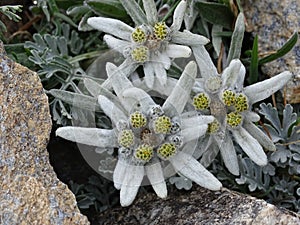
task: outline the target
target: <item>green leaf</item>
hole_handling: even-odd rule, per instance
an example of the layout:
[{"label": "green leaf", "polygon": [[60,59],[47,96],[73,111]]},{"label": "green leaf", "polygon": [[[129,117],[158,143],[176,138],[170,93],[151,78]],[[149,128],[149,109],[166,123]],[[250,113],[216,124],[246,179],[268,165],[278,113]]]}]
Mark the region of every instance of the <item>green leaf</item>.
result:
[{"label": "green leaf", "polygon": [[294,47],[298,40],[298,34],[296,31],[292,36],[280,49],[276,51],[276,53],[271,54],[259,60],[258,64],[261,65],[270,62],[279,58],[285,55],[286,54]]},{"label": "green leaf", "polygon": [[102,112],[97,102],[97,98],[95,98],[85,95],[71,92],[62,90],[53,89],[47,92],[52,95],[56,98],[71,105],[79,108],[84,109],[91,111]]},{"label": "green leaf", "polygon": [[258,78],[258,36],[256,35],[254,39],[251,55],[250,71],[248,72],[250,73],[249,78],[249,83],[251,84],[257,82]]},{"label": "green leaf", "polygon": [[232,25],[234,20],[234,16],[230,9],[225,5],[224,4],[208,2],[196,2],[195,5],[198,9],[202,18],[213,24],[217,24],[222,26],[230,30],[232,29]]},{"label": "green leaf", "polygon": [[86,3],[86,4],[92,8],[92,9],[96,14],[103,15],[116,18],[121,19],[128,17],[128,15],[121,3],[117,0],[87,0]]}]

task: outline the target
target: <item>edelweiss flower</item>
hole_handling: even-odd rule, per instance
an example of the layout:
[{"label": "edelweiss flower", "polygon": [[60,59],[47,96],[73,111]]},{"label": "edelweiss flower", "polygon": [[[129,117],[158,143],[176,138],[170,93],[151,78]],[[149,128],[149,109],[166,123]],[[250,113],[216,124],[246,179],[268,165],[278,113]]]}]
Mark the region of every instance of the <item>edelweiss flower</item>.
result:
[{"label": "edelweiss flower", "polygon": [[198,116],[197,114],[183,113],[184,108],[190,95],[190,92],[194,84],[197,70],[195,62],[190,62],[186,67],[182,75],[170,95],[161,106],[154,102],[150,96],[143,90],[133,86],[124,73],[111,63],[107,63],[107,73],[112,85],[113,89],[117,96],[111,94],[101,95],[98,97],[98,101],[104,112],[108,115],[115,126],[112,130],[93,128],[67,127],[59,128],[56,132],[57,135],[67,139],[81,143],[100,147],[101,148],[118,148],[118,161],[114,170],[113,179],[115,187],[120,190],[120,200],[122,206],[129,206],[133,201],[145,175],[146,175],[158,196],[164,199],[167,195],[167,191],[163,169],[170,164],[174,167],[175,171],[180,173],[204,187],[213,190],[219,190],[222,184],[196,160],[191,156],[199,137],[205,134],[208,126],[214,119],[212,116]]},{"label": "edelweiss flower", "polygon": [[143,64],[146,84],[152,89],[155,75],[163,85],[166,84],[167,76],[166,70],[170,69],[171,59],[183,57],[186,58],[191,55],[191,49],[185,45],[204,45],[208,43],[208,39],[200,35],[193,34],[186,30],[182,32],[179,31],[182,23],[186,7],[186,1],[182,0],[175,9],[172,26],[168,27],[165,22],[159,22],[158,19],[156,6],[154,0],[143,0],[145,13],[134,0],[120,0],[124,7],[135,23],[135,29],[120,21],[115,19],[100,17],[93,17],[88,19],[87,23],[94,28],[107,33],[103,38],[109,47],[121,53],[126,59],[121,66],[128,76],[139,66]]},{"label": "edelweiss flower", "polygon": [[239,175],[239,169],[237,155],[231,137],[233,136],[234,140],[251,159],[258,165],[263,166],[267,164],[267,157],[262,147],[272,151],[276,149],[273,143],[253,122],[259,121],[260,117],[255,113],[251,111],[251,105],[266,98],[284,86],[292,76],[290,72],[285,72],[264,81],[245,87],[243,85],[245,74],[245,68],[238,59],[232,60],[228,67],[224,70],[222,74],[218,74],[207,52],[203,56],[203,51],[196,47],[193,50],[204,81],[196,83],[194,90],[196,94],[193,99],[193,104],[195,108],[205,114],[209,114],[215,117],[215,121],[209,124],[207,137],[204,140],[204,144],[198,153],[198,156],[202,155],[201,163],[205,166],[209,165],[220,151],[225,165],[232,174]]}]

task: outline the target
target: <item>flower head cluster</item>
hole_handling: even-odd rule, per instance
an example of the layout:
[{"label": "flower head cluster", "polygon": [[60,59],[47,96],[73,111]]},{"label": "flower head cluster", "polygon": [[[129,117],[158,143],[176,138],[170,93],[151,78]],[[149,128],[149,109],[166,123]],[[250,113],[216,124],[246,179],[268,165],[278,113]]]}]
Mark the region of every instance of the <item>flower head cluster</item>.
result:
[{"label": "flower head cluster", "polygon": [[[251,111],[251,105],[266,98],[283,87],[292,76],[290,72],[284,72],[274,77],[247,87],[243,87],[245,72],[245,68],[238,59],[232,60],[229,65],[222,74],[218,74],[210,58],[203,57],[200,54],[196,55],[199,51],[196,46],[194,50],[198,64],[207,72],[202,74],[203,78],[198,81],[194,88],[193,106],[197,110],[215,117],[214,122],[208,125],[208,130],[207,141],[203,141],[208,144],[199,149],[202,155],[201,163],[208,166],[220,150],[225,165],[232,174],[239,175],[239,169],[237,155],[231,137],[233,137],[235,141],[252,160],[257,164],[263,166],[267,164],[267,157],[262,148],[273,151],[276,149],[273,143],[268,136],[261,131],[253,122],[257,122],[260,118],[257,114]],[[202,67],[206,64],[206,68]]]},{"label": "flower head cluster", "polygon": [[101,17],[93,17],[88,19],[88,24],[94,28],[107,33],[103,38],[109,47],[121,53],[126,59],[123,64],[124,68],[129,71],[129,76],[138,66],[142,64],[144,68],[145,80],[149,88],[153,88],[154,78],[156,76],[161,84],[166,84],[167,78],[166,70],[170,68],[172,58],[186,58],[191,56],[191,49],[187,46],[196,45],[203,45],[209,42],[208,39],[200,35],[193,34],[188,31],[179,31],[182,23],[187,4],[185,0],[180,1],[174,12],[173,23],[169,28],[164,21],[158,21],[157,10],[154,0],[143,0],[145,13],[134,0],[122,0],[121,2],[135,23],[135,27],[133,28],[124,23],[119,20]]},{"label": "flower head cluster", "polygon": [[[101,17],[93,17],[88,19],[88,24],[94,28],[104,32],[104,39],[108,46],[118,51],[125,57],[125,61],[118,67],[111,63],[106,63],[107,80],[100,85],[94,84],[92,80],[85,80],[86,88],[95,96],[103,112],[110,118],[114,129],[109,129],[74,127],[64,127],[57,130],[56,134],[66,139],[89,145],[95,146],[105,150],[113,148],[118,154],[113,174],[113,179],[115,187],[120,190],[120,200],[122,206],[127,206],[132,203],[145,177],[147,177],[157,195],[162,198],[167,197],[167,189],[165,179],[177,172],[204,187],[213,190],[219,190],[222,185],[205,167],[209,165],[216,156],[220,152],[226,167],[234,175],[239,175],[239,169],[237,156],[232,138],[255,163],[262,166],[267,164],[267,158],[263,148],[270,150],[276,150],[273,142],[259,129],[253,123],[260,119],[258,115],[250,110],[253,104],[266,98],[286,84],[291,77],[290,72],[284,72],[274,77],[259,83],[244,87],[245,68],[238,59],[232,60],[229,65],[222,73],[218,74],[216,69],[203,45],[209,42],[207,38],[185,31],[180,31],[187,3],[185,0],[180,1],[174,12],[173,22],[170,27],[163,21],[158,21],[156,6],[154,0],[143,0],[144,12],[135,0],[119,0],[134,22],[136,27],[131,27],[119,20]],[[197,64],[193,61],[188,63],[179,79],[167,78],[167,71],[170,67],[172,58],[189,57],[193,51]],[[144,73],[143,79],[129,79],[140,65],[143,65]],[[157,104],[149,93],[158,92],[163,103]],[[198,65],[202,78],[196,79]],[[201,156],[200,163],[196,160]]]},{"label": "flower head cluster", "polygon": [[152,186],[159,197],[164,198],[168,195],[165,180],[164,168],[167,162],[178,172],[204,187],[214,190],[219,190],[222,186],[220,182],[195,159],[192,156],[192,150],[196,147],[197,139],[205,134],[209,124],[215,119],[211,116],[199,116],[196,114],[184,113],[183,110],[189,98],[190,92],[194,84],[197,69],[195,62],[190,62],[186,67],[176,85],[162,106],[154,102],[150,95],[141,89],[133,86],[124,73],[111,63],[107,63],[107,71],[108,75],[111,80],[113,89],[117,96],[117,99],[109,95],[99,95],[98,101],[102,109],[110,118],[114,125],[114,129],[110,130],[94,128],[66,127],[60,128],[56,131],[57,135],[70,140],[103,148],[113,147],[118,148],[118,160],[113,175],[113,179],[115,187],[121,190],[120,195],[121,205],[126,206],[132,203],[143,180],[144,176],[147,176]]}]

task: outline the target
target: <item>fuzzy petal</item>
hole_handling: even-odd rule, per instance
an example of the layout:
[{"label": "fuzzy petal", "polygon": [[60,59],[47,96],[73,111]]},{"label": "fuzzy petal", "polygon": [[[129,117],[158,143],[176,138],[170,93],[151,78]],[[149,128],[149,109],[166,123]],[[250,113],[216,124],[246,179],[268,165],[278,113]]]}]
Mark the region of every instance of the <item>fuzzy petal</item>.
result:
[{"label": "fuzzy petal", "polygon": [[173,22],[170,28],[170,29],[174,31],[178,31],[181,27],[183,21],[186,8],[187,4],[185,0],[182,0],[177,6],[174,12],[173,17]]},{"label": "fuzzy petal", "polygon": [[190,93],[195,81],[195,78],[197,74],[197,66],[195,62],[191,61],[185,68],[181,76],[172,92],[163,105],[163,108],[166,113],[171,116],[172,115],[176,115],[176,113],[181,114],[190,96]]},{"label": "fuzzy petal", "polygon": [[178,80],[173,78],[167,77],[167,81],[165,85],[161,85],[160,82],[159,82],[157,77],[155,77],[153,90],[156,91],[162,95],[169,96],[173,90],[176,85]]},{"label": "fuzzy petal", "polygon": [[176,84],[178,80],[173,78],[167,77],[167,81],[165,85],[161,85],[157,77],[154,77],[154,84],[152,88],[149,88],[148,85],[145,84],[145,81],[141,82],[137,81],[133,81],[134,86],[135,86],[144,90],[147,92],[151,90],[151,91],[156,92],[163,96],[169,96],[173,90],[176,85]]},{"label": "fuzzy petal", "polygon": [[[131,57],[127,58],[126,58],[124,62],[118,67],[117,67],[111,63],[107,63],[106,66],[106,71],[108,75],[108,78],[100,85],[104,88],[111,90],[112,88],[111,78],[109,78],[110,75],[116,75],[117,77],[117,73],[123,74],[121,75],[127,77],[128,77],[136,70],[139,65],[138,64],[133,62],[131,58]],[[128,85],[128,81],[124,84]],[[116,83],[116,85],[121,85],[118,83]],[[114,77],[114,79],[119,79],[115,77]]]},{"label": "fuzzy petal", "polygon": [[[208,146],[211,136],[212,135],[206,135],[200,139],[199,140],[198,146],[197,147],[193,153],[193,157],[197,160],[200,159],[200,158],[206,150],[207,150]],[[206,167],[205,165],[200,162],[202,165]]]},{"label": "fuzzy petal", "polygon": [[150,106],[157,105],[152,99],[144,90],[134,87],[133,87],[124,91],[122,95],[125,99],[125,101],[129,102],[130,105],[131,103],[131,109],[129,110],[130,112],[135,111],[140,111],[146,114]]},{"label": "fuzzy petal", "polygon": [[150,61],[152,62],[156,62],[162,64],[163,64],[164,68],[167,70],[169,70],[171,65],[171,61],[170,57],[165,53],[167,52],[161,52],[163,53],[158,52],[153,55],[151,55]]},{"label": "fuzzy petal", "polygon": [[99,84],[91,79],[85,78],[84,80],[84,84],[85,86],[88,90],[94,97],[99,97],[97,96],[102,95],[109,99],[112,102],[122,111],[125,112],[125,110],[121,104],[118,98],[113,94],[105,88],[103,87]]},{"label": "fuzzy petal", "polygon": [[280,89],[292,78],[292,74],[290,72],[286,71],[285,71],[271,78],[244,88],[244,92],[248,98],[249,102],[252,104],[267,98],[268,97]]},{"label": "fuzzy petal", "polygon": [[204,124],[200,125],[195,125],[192,127],[187,128],[181,131],[181,136],[182,136],[185,143],[199,138],[205,134],[208,127],[208,125]]},{"label": "fuzzy petal", "polygon": [[205,45],[210,42],[210,40],[202,35],[194,34],[187,30],[182,31],[184,32],[176,31],[172,34],[172,42],[177,44],[190,46]]},{"label": "fuzzy petal", "polygon": [[165,182],[164,179],[162,168],[160,162],[156,162],[156,163],[146,166],[145,169],[147,176],[153,188],[157,195],[158,196],[161,198],[166,198],[167,196],[167,187]]},{"label": "fuzzy petal", "polygon": [[123,74],[127,77],[131,76],[136,70],[138,68],[139,64],[134,62],[133,61],[131,57],[127,58],[126,58],[124,62],[118,67],[120,71],[122,71]]},{"label": "fuzzy petal", "polygon": [[110,92],[103,88],[102,87],[99,83],[93,80],[88,78],[84,78],[84,84],[87,89],[91,95],[92,94],[95,97],[99,97],[97,96],[103,93],[102,91],[106,92],[112,95]]},{"label": "fuzzy petal", "polygon": [[123,207],[128,206],[133,202],[136,196],[143,179],[144,175],[144,166],[127,165],[126,172],[121,188],[120,195],[120,202]]},{"label": "fuzzy petal", "polygon": [[123,182],[126,172],[127,166],[129,166],[127,162],[125,160],[121,159],[120,158],[117,162],[115,169],[114,168],[113,179],[114,185],[117,190],[120,190],[122,186]]},{"label": "fuzzy petal", "polygon": [[129,88],[133,87],[132,83],[131,83],[121,69],[111,63],[107,63],[106,66],[106,70],[112,86],[118,97],[123,93],[123,91]]},{"label": "fuzzy petal", "polygon": [[234,175],[239,175],[239,168],[237,156],[232,140],[229,134],[227,132],[227,136],[226,134],[224,141],[222,141],[216,137],[215,139],[217,143],[221,153],[223,160],[224,163],[228,170]]},{"label": "fuzzy petal", "polygon": [[205,47],[201,45],[199,46],[192,46],[192,48],[198,67],[200,71],[201,77],[205,79],[209,79],[210,77],[218,75],[217,70],[213,63],[209,54],[205,48]]},{"label": "fuzzy petal", "polygon": [[196,139],[192,140],[188,142],[183,144],[183,146],[180,151],[188,155],[189,155],[193,156],[196,151],[197,151],[198,145],[198,141],[199,140]]},{"label": "fuzzy petal", "polygon": [[169,44],[166,49],[166,54],[171,58],[187,58],[191,56],[192,52],[190,48],[186,46],[183,45]]},{"label": "fuzzy petal", "polygon": [[223,71],[222,75],[223,87],[224,85],[227,89],[228,88],[230,87],[235,88],[239,75],[240,75],[239,72],[242,66],[243,66],[240,60],[239,59],[236,59],[232,60],[228,67]]},{"label": "fuzzy petal", "polygon": [[256,113],[251,111],[246,111],[244,112],[243,113],[244,117],[248,119],[250,121],[254,122],[258,122],[260,120],[260,116]]},{"label": "fuzzy petal", "polygon": [[217,144],[216,145],[215,137],[213,135],[209,135],[209,139],[208,142],[205,147],[202,151],[203,152],[202,157],[200,161],[200,162],[204,167],[208,167],[211,164],[218,154],[220,150]]},{"label": "fuzzy petal", "polygon": [[160,63],[156,63],[152,66],[154,66],[154,69],[155,75],[160,84],[164,86],[165,84],[166,86],[167,79],[167,75],[166,71],[163,66],[164,65]]},{"label": "fuzzy petal", "polygon": [[115,36],[125,40],[130,41],[131,39],[131,34],[134,30],[134,29],[123,22],[119,20],[109,18],[99,17],[92,17],[88,19],[87,22],[90,26],[98,30]]},{"label": "fuzzy petal", "polygon": [[196,78],[196,79],[193,89],[192,88],[193,92],[197,93],[204,92],[205,92],[205,79],[203,78]]},{"label": "fuzzy petal", "polygon": [[[106,34],[107,35],[104,35],[103,39],[109,47],[110,48],[122,54],[123,55],[125,51],[129,46],[130,48],[131,43],[127,41],[121,40],[110,35]],[[126,57],[125,54],[124,57]]]},{"label": "fuzzy petal", "polygon": [[155,0],[143,0],[143,4],[145,11],[148,23],[153,26],[157,21],[157,12],[156,5],[154,1]]},{"label": "fuzzy petal", "polygon": [[148,62],[144,64],[144,69],[145,77],[144,77],[146,85],[151,89],[153,88],[154,82],[154,68],[152,63]]},{"label": "fuzzy petal", "polygon": [[199,116],[197,115],[195,116],[182,119],[181,124],[181,129],[184,129],[192,127],[196,125],[202,125],[210,123],[214,121],[214,117],[212,116]]},{"label": "fuzzy petal", "polygon": [[276,147],[272,141],[264,132],[251,122],[245,120],[243,125],[246,130],[260,143],[263,147],[270,151],[276,151]]},{"label": "fuzzy petal", "polygon": [[242,47],[243,40],[244,36],[245,28],[245,18],[242,12],[240,12],[236,20],[234,30],[231,37],[231,41],[229,51],[228,50],[227,65],[229,65],[231,61],[231,60],[240,58]]},{"label": "fuzzy petal", "polygon": [[247,155],[258,165],[261,166],[265,166],[267,163],[268,162],[267,157],[262,147],[257,140],[248,133],[244,128],[240,127],[239,129],[232,130],[233,137],[234,137],[236,141]]},{"label": "fuzzy petal", "polygon": [[190,155],[188,155],[182,152],[180,152],[170,159],[170,161],[174,167],[176,171],[177,171],[186,177],[192,180],[202,187],[207,188],[214,191],[219,190],[221,189],[222,185],[217,179],[196,160]]},{"label": "fuzzy petal", "polygon": [[119,121],[126,121],[128,118],[127,112],[121,109],[109,99],[104,96],[100,95],[98,97],[98,102],[100,106],[104,112],[112,121],[115,126],[118,122]]},{"label": "fuzzy petal", "polygon": [[136,25],[147,24],[147,18],[144,12],[139,5],[135,0],[119,0],[125,9],[126,11],[130,16]]},{"label": "fuzzy petal", "polygon": [[118,146],[117,142],[117,138],[113,130],[109,130],[96,128],[76,127],[70,127],[66,126],[68,127],[62,127],[57,129],[56,131],[56,135],[68,140],[79,143],[94,146],[105,148],[108,147],[116,147]]}]

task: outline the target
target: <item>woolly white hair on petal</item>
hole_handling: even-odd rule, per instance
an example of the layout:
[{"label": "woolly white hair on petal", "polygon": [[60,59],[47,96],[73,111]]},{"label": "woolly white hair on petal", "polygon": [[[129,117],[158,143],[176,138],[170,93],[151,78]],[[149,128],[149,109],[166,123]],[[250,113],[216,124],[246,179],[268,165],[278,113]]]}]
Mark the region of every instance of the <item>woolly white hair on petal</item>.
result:
[{"label": "woolly white hair on petal", "polygon": [[88,25],[89,25],[94,28],[105,33],[107,33],[113,35],[122,39],[130,41],[131,39],[131,34],[134,30],[134,29],[123,22],[119,20],[115,19],[108,18],[102,17],[89,17],[87,21]]},{"label": "woolly white hair on petal", "polygon": [[109,130],[96,128],[74,127],[61,127],[56,130],[56,135],[68,140],[79,143],[89,145],[101,147],[116,147],[118,146],[117,141],[117,139],[113,130]]},{"label": "woolly white hair on petal", "polygon": [[233,137],[234,137],[236,141],[247,155],[258,165],[261,166],[265,166],[267,163],[268,162],[266,154],[264,152],[262,147],[257,140],[248,133],[244,128],[240,127],[240,128],[232,130]]}]

